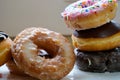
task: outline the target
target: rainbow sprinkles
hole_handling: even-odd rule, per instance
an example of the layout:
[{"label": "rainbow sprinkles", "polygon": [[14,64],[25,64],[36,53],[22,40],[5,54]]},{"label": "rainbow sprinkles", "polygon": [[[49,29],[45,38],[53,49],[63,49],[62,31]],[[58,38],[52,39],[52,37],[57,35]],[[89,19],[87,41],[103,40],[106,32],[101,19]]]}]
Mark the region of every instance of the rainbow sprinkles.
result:
[{"label": "rainbow sprinkles", "polygon": [[[111,4],[115,4],[116,2],[116,0],[80,0],[71,4],[66,8],[64,12],[61,13],[62,17],[68,20],[73,20],[77,18],[79,16],[84,16],[98,12],[104,10],[107,6],[111,6]],[[117,4],[116,5],[117,7]]]}]

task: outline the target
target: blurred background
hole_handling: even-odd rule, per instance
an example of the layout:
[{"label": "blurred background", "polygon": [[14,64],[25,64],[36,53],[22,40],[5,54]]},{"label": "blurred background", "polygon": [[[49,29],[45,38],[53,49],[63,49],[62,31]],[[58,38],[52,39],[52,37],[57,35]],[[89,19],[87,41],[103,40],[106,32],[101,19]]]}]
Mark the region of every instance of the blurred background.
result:
[{"label": "blurred background", "polygon": [[[8,36],[15,36],[21,31],[25,28],[30,27],[42,27],[47,28],[54,31],[61,33],[64,35],[70,35],[72,34],[72,30],[66,27],[65,23],[64,22],[62,17],[61,16],[61,12],[64,11],[65,7],[67,6],[74,1],[77,1],[75,0],[0,0],[0,31],[4,31],[10,35]],[[119,24],[120,22],[120,16],[119,18],[120,12],[120,6],[118,6],[118,10],[115,18],[113,19],[116,20]],[[120,2],[119,3],[120,5]]]}]

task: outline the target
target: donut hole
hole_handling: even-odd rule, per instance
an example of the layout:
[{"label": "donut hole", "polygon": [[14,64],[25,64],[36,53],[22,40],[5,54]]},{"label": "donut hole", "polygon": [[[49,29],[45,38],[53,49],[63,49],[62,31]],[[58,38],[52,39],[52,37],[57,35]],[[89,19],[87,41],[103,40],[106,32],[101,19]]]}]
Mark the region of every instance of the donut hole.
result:
[{"label": "donut hole", "polygon": [[48,58],[52,58],[52,56],[47,52],[45,51],[47,50],[42,49],[38,49],[38,56]]},{"label": "donut hole", "polygon": [[54,40],[47,38],[49,39],[41,38],[41,40],[34,40],[34,44],[37,45],[37,52],[38,50],[37,54],[38,56],[48,58],[53,58],[57,55],[58,55],[60,51],[59,50],[60,48],[58,44],[57,46],[57,42],[53,41]]},{"label": "donut hole", "polygon": [[54,58],[58,53],[59,47],[56,45],[52,43],[54,42],[44,41],[39,43],[41,44],[38,46],[38,56],[44,57],[47,58]]}]

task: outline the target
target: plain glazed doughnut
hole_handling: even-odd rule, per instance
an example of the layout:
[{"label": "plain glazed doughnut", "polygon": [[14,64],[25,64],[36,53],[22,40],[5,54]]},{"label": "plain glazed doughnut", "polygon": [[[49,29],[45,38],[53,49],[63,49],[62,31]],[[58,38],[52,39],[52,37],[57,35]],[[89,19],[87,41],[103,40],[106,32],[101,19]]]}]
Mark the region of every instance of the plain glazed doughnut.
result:
[{"label": "plain glazed doughnut", "polygon": [[20,69],[24,70],[25,73],[33,77],[43,80],[58,80],[62,78],[68,74],[72,69],[74,65],[75,60],[75,56],[73,52],[72,46],[67,39],[60,34],[49,30],[47,29],[42,28],[38,28],[32,27],[34,28],[28,28],[24,30],[19,34],[16,37],[14,41],[14,45],[13,47],[12,54],[16,64]]},{"label": "plain glazed doughnut", "polygon": [[68,26],[69,27],[75,30],[82,30],[86,29],[95,28],[100,26],[108,22],[114,18],[116,13],[117,4],[116,0],[80,0],[71,4],[66,8],[64,12],[61,13],[62,17],[64,18],[65,22]]},{"label": "plain glazed doughnut", "polygon": [[0,66],[6,63],[11,57],[11,47],[13,43],[11,39],[9,38],[7,34],[1,31],[0,32]]},{"label": "plain glazed doughnut", "polygon": [[109,50],[114,48],[120,46],[120,24],[117,23],[113,21],[111,21],[111,22],[104,25],[100,27],[86,30],[75,31],[72,35],[72,40],[74,47],[75,47],[81,50],[82,51],[98,51]]}]

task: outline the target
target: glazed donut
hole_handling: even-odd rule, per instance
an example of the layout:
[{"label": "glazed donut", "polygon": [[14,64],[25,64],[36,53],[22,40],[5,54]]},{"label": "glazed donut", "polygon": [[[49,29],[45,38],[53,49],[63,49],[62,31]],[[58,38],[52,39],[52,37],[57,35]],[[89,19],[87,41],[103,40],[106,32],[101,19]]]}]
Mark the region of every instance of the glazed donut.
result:
[{"label": "glazed donut", "polygon": [[58,80],[62,78],[68,74],[72,69],[74,65],[75,61],[75,56],[73,51],[72,46],[67,39],[60,34],[49,30],[44,28],[40,28],[32,27],[33,28],[28,28],[24,30],[19,34],[16,37],[14,41],[14,44],[12,52],[13,57],[17,66],[21,69],[27,74],[33,77],[43,80]]},{"label": "glazed donut", "polygon": [[66,8],[64,12],[61,13],[62,17],[63,17],[65,22],[68,26],[69,27],[75,30],[83,30],[87,29],[94,28],[98,27],[108,22],[114,18],[116,13],[117,4],[116,0],[80,0],[71,4]]},{"label": "glazed donut", "polygon": [[86,30],[74,31],[74,32],[72,36],[72,40],[74,47],[75,47],[83,51],[100,51],[112,49],[116,47],[120,46],[120,24],[117,23],[113,21],[111,21],[111,22],[104,25],[100,27]]},{"label": "glazed donut", "polygon": [[75,50],[76,58],[76,64],[79,69],[84,71],[95,72],[101,72],[99,73],[104,72],[119,72],[120,70],[120,47],[117,47],[111,50],[103,51],[89,52],[81,51],[78,49]]},{"label": "glazed donut", "polygon": [[2,31],[0,31],[0,66],[4,64],[10,59],[11,55],[11,47],[13,43],[11,39],[9,38],[7,34]]}]

